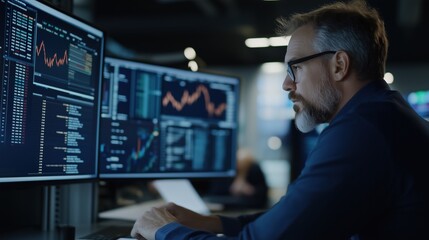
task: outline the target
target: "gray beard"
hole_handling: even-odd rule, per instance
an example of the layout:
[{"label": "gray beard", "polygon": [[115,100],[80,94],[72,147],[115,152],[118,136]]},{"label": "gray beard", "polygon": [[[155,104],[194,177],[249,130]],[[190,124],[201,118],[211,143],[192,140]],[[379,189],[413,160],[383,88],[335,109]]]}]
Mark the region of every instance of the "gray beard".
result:
[{"label": "gray beard", "polygon": [[337,108],[341,97],[341,92],[340,92],[327,82],[323,94],[320,94],[320,102],[317,103],[317,105],[310,103],[301,98],[302,103],[303,107],[302,107],[301,111],[297,112],[295,118],[295,124],[299,131],[306,133],[312,131],[318,124],[325,123],[329,122]]},{"label": "gray beard", "polygon": [[313,130],[317,125],[318,124],[313,116],[305,109],[303,111],[296,113],[295,120],[295,124],[299,131],[304,132],[302,133],[307,133]]}]

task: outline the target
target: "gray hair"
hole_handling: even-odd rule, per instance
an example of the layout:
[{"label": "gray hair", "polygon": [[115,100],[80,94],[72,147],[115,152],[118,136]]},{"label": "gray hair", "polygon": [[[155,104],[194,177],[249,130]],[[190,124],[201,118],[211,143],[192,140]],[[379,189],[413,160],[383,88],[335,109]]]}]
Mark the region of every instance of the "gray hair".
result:
[{"label": "gray hair", "polygon": [[368,6],[364,0],[354,0],[348,3],[339,2],[326,5],[307,13],[297,13],[292,15],[289,19],[283,18],[277,19],[279,25],[277,31],[280,34],[285,36],[293,33],[299,27],[310,24],[314,27],[315,33],[314,46],[315,50],[322,51],[345,51],[349,56],[351,60],[351,68],[355,70],[359,77],[366,80],[376,80],[383,79],[387,57],[388,43],[383,21],[376,10]]}]

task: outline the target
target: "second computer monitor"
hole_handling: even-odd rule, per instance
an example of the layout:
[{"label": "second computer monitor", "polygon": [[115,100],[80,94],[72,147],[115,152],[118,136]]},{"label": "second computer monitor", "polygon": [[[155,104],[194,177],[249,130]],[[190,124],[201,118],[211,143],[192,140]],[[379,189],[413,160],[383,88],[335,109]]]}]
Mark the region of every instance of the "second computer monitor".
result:
[{"label": "second computer monitor", "polygon": [[239,78],[225,75],[187,71],[174,68],[109,57],[105,59],[102,101],[102,111],[100,141],[100,178],[188,178],[223,177],[234,176],[236,163],[237,119],[239,96]]}]

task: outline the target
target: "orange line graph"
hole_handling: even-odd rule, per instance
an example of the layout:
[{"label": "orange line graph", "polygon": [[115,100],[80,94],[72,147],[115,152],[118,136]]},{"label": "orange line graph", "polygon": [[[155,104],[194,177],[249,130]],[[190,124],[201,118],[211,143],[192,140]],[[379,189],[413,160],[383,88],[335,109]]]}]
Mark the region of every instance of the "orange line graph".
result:
[{"label": "orange line graph", "polygon": [[52,57],[48,57],[46,53],[46,48],[44,44],[44,42],[43,40],[38,48],[36,45],[36,52],[38,57],[43,49],[44,64],[48,66],[50,68],[54,66],[54,64],[58,67],[68,63],[68,57],[67,50],[64,51],[64,53],[63,57],[58,59],[58,56],[56,52]]},{"label": "orange line graph", "polygon": [[181,111],[186,105],[191,105],[199,99],[202,94],[204,98],[206,111],[207,111],[210,117],[214,115],[219,116],[225,111],[226,107],[226,103],[222,103],[215,107],[215,104],[211,102],[209,92],[207,88],[203,85],[199,85],[194,93],[190,95],[187,89],[184,91],[180,101],[176,100],[170,91],[168,91],[162,100],[162,103],[164,107],[171,103],[172,107],[176,109],[177,111]]}]

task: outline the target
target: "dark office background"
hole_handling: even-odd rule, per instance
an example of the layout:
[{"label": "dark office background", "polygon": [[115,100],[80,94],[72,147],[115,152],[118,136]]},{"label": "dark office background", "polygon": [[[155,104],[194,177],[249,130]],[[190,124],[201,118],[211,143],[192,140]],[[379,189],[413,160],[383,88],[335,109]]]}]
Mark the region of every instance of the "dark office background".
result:
[{"label": "dark office background", "polygon": [[[274,1],[252,0],[131,0],[114,1],[110,0],[74,0],[74,12],[88,19],[108,31],[112,39],[127,48],[149,57],[153,57],[180,52],[186,47],[193,47],[200,58],[207,66],[224,65],[246,65],[274,61],[282,61],[284,56],[284,49],[275,48],[255,49],[249,49],[244,44],[245,39],[255,37],[266,37],[275,36],[275,19],[281,16],[287,16],[292,13],[305,11],[333,1],[321,0],[304,1],[300,0],[286,0]],[[385,21],[386,27],[390,40],[389,62],[419,62],[426,61],[429,53],[427,29],[429,22],[429,17],[426,13],[429,9],[429,2],[421,0],[367,0],[369,4],[379,10]],[[171,61],[178,60],[170,57]],[[168,62],[168,58],[162,61]]]}]

